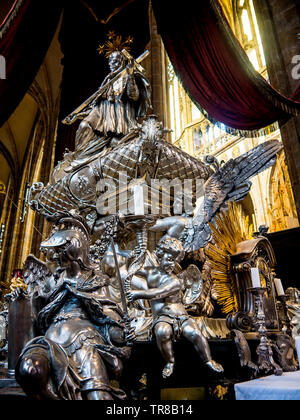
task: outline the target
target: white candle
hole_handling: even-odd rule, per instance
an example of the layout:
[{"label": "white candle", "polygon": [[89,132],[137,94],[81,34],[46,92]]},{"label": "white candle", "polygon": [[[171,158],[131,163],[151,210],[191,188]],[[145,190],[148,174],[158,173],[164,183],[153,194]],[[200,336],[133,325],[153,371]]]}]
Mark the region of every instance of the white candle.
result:
[{"label": "white candle", "polygon": [[251,274],[252,284],[253,288],[260,288],[261,286],[260,273],[258,268],[256,266],[255,268],[251,268]]},{"label": "white candle", "polygon": [[136,216],[145,214],[144,203],[144,194],[143,185],[135,185],[133,190],[134,196],[134,212]]},{"label": "white candle", "polygon": [[299,366],[300,368],[300,336],[296,336],[295,339],[297,352],[298,356]]},{"label": "white candle", "polygon": [[274,281],[278,296],[282,296],[286,294],[285,293],[282,285],[281,279],[275,278]]}]

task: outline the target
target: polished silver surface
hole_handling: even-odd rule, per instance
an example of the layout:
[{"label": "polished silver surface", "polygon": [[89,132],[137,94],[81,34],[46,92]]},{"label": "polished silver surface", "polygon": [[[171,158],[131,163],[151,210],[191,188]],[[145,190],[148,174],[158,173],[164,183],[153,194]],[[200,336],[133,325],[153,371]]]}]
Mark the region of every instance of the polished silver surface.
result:
[{"label": "polished silver surface", "polygon": [[[16,372],[18,381],[30,396],[41,399],[126,399],[126,393],[111,384],[111,379],[118,380],[135,343],[155,340],[165,363],[163,377],[168,378],[173,374],[175,365],[174,343],[183,338],[192,343],[199,358],[213,373],[223,375],[223,367],[212,359],[208,338],[229,340],[231,329],[242,367],[247,368],[251,377],[257,374],[257,366],[252,361],[245,335],[251,328],[256,314],[261,325],[266,324],[262,309],[268,309],[270,314],[267,324],[274,332],[278,323],[271,276],[267,276],[270,298],[268,302],[258,299],[259,313],[254,312],[254,300],[247,291],[247,283],[243,274],[247,258],[240,261],[234,274],[239,282],[239,311],[221,320],[211,319],[216,303],[210,264],[203,249],[212,241],[212,223],[221,210],[226,209],[229,201],[241,201],[251,190],[251,178],[275,163],[277,153],[283,148],[279,141],[266,142],[236,159],[232,159],[222,166],[212,157],[207,156],[204,162],[189,155],[167,141],[166,135],[169,131],[152,113],[150,84],[140,64],[145,55],[135,60],[125,51],[112,51],[108,58],[109,72],[98,91],[64,120],[67,125],[81,119],[75,141],[75,151],[66,150],[63,161],[57,164],[47,185],[36,183],[31,186],[28,196],[28,205],[52,223],[53,231],[41,244],[46,263],[31,255],[25,261],[24,276],[31,305],[33,327],[36,332],[32,340],[26,344],[18,361]],[[263,258],[257,250],[262,238],[238,244],[250,258]],[[277,342],[278,357],[287,367],[284,349],[286,342],[283,338]],[[258,364],[260,368],[265,364],[262,360],[269,348],[263,353],[260,343]],[[273,261],[264,260],[267,273],[273,268]],[[266,331],[261,329],[262,341],[266,338]]]},{"label": "polished silver surface", "polygon": [[30,257],[27,266],[26,280],[29,287],[27,294],[32,303],[32,314],[36,335],[24,348],[16,366],[16,378],[27,394],[35,398],[50,399],[94,400],[119,398],[126,399],[125,393],[116,387],[111,386],[110,380],[119,378],[122,371],[122,360],[126,360],[130,353],[127,343],[132,339],[131,332],[126,329],[123,313],[118,306],[111,298],[107,289],[108,279],[90,259],[90,235],[88,226],[83,218],[66,213],[57,216],[53,219],[54,227],[50,237],[41,244],[41,248],[56,267],[52,274],[46,264]]},{"label": "polished silver surface", "polygon": [[260,342],[258,346],[256,351],[258,356],[258,366],[261,372],[266,375],[273,373],[277,376],[281,376],[283,373],[283,369],[275,362],[271,342],[268,336],[266,325],[266,319],[264,309],[263,301],[267,288],[263,287],[259,287],[255,288],[250,288],[250,292],[254,295],[256,299],[257,311],[255,319],[255,325],[260,338]]},{"label": "polished silver surface", "polygon": [[213,371],[220,374],[224,372],[222,366],[213,360],[211,354],[208,342],[202,334],[195,320],[188,314],[183,303],[181,294],[182,284],[180,280],[174,273],[177,265],[183,260],[185,253],[182,244],[178,239],[164,236],[158,243],[155,253],[158,261],[158,265],[146,267],[142,270],[136,271],[136,275],[145,279],[145,287],[142,289],[132,289],[130,276],[126,281],[125,286],[128,300],[131,302],[140,299],[144,299],[149,300],[153,317],[152,329],[159,349],[166,363],[165,367],[162,374],[165,379],[173,374],[175,365],[175,357],[173,343],[176,339],[183,337],[188,341],[192,343],[201,360]]}]

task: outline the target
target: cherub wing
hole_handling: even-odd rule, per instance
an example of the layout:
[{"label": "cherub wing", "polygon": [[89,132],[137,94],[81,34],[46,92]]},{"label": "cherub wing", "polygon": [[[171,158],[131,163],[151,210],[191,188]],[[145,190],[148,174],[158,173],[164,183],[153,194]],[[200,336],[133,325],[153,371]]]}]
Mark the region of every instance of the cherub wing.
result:
[{"label": "cherub wing", "polygon": [[187,252],[195,251],[206,246],[211,238],[211,231],[209,225],[213,220],[214,217],[223,206],[229,201],[239,201],[245,198],[251,188],[250,178],[258,174],[276,163],[277,155],[284,147],[278,140],[273,140],[264,143],[251,150],[247,153],[235,159],[230,160],[216,171],[208,180],[204,187],[204,199],[196,215],[191,222],[193,229],[193,235],[187,235],[184,245]]},{"label": "cherub wing", "polygon": [[183,298],[183,305],[190,305],[196,301],[200,296],[202,291],[203,283],[202,276],[199,268],[195,265],[192,264],[187,267],[187,269],[181,272],[178,276],[182,283],[183,293],[184,291]]},{"label": "cherub wing", "polygon": [[36,289],[36,288],[40,288],[41,284],[45,284],[47,279],[51,278],[52,273],[44,262],[38,259],[33,255],[30,254],[27,258],[24,264],[24,273],[23,275],[25,283],[29,286],[27,290],[28,294],[32,294]]}]

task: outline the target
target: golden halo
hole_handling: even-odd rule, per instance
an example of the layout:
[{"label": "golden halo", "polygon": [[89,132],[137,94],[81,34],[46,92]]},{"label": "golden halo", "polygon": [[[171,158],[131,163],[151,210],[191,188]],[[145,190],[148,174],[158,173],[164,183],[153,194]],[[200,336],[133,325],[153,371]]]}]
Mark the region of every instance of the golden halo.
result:
[{"label": "golden halo", "polygon": [[109,58],[112,53],[116,51],[121,51],[125,48],[129,53],[130,51],[130,46],[133,42],[133,37],[129,36],[123,42],[123,39],[121,35],[117,35],[114,31],[110,31],[107,36],[107,40],[104,44],[100,44],[98,48],[98,53],[101,54],[105,54],[106,58]]}]

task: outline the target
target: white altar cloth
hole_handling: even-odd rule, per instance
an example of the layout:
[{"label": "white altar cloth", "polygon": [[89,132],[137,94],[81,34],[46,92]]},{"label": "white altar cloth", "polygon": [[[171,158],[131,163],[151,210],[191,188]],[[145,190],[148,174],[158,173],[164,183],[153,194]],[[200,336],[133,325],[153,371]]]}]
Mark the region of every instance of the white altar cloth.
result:
[{"label": "white altar cloth", "polygon": [[276,376],[274,375],[238,384],[235,385],[236,400],[272,400],[274,401],[279,400],[300,400],[300,371],[297,372],[285,373],[281,376]]}]

